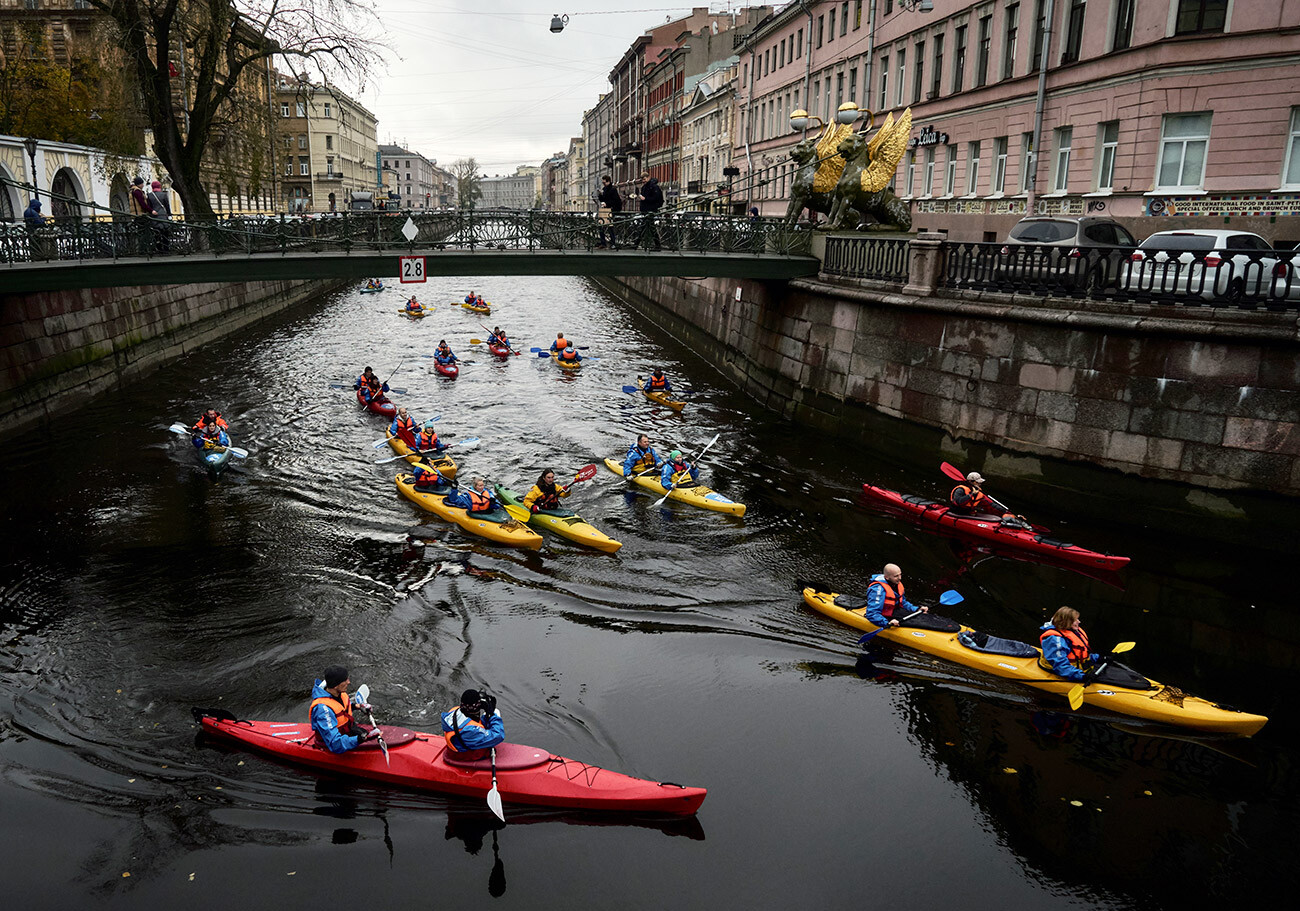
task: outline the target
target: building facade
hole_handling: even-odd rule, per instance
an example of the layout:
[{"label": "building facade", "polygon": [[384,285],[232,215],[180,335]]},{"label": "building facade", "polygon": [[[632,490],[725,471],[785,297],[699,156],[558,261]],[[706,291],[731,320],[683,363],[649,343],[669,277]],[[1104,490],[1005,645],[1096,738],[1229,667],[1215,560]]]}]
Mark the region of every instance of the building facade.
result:
[{"label": "building facade", "polygon": [[456,208],[458,204],[458,181],[454,174],[449,171],[438,166],[436,159],[432,163],[431,177],[434,209]]},{"label": "building facade", "polygon": [[691,208],[718,214],[725,214],[732,211],[730,196],[731,182],[723,170],[731,165],[733,150],[732,130],[735,117],[735,95],[739,72],[737,58],[733,57],[712,66],[694,85],[681,113],[680,173],[684,186],[682,202]]},{"label": "building facade", "polygon": [[378,149],[384,169],[391,168],[394,172],[392,191],[395,197],[396,208],[418,210],[435,209],[442,205],[434,176],[435,163],[417,152],[411,151],[399,145],[381,144]]},{"label": "building facade", "polygon": [[613,93],[602,94],[596,105],[584,113],[583,130],[586,183],[583,189],[584,197],[591,202],[589,211],[596,211],[594,198],[602,186],[601,177],[607,175],[613,177],[614,164],[611,125],[611,114],[613,107]]},{"label": "building facade", "polygon": [[345,211],[354,192],[369,193],[382,198],[384,194],[375,115],[333,85],[321,85],[280,77],[277,83],[276,104],[273,114],[279,138],[282,164],[282,205],[286,212],[320,212]]},{"label": "building facade", "polygon": [[[743,109],[736,152],[751,174],[768,182],[749,191],[764,215],[785,212],[791,168],[782,156],[799,137],[788,125],[790,111],[803,107],[818,118],[832,117],[839,104],[851,100],[874,113],[875,124],[910,107],[915,127],[911,146],[896,174],[894,190],[911,204],[914,227],[945,230],[955,240],[998,240],[1025,214],[1109,215],[1139,237],[1174,228],[1240,226],[1279,244],[1300,240],[1300,6],[1227,0],[1003,0],[982,3],[936,0],[929,14],[884,0],[861,2],[816,2],[788,7],[757,30],[742,56]],[[1035,130],[1040,74],[1044,76],[1041,131]]]},{"label": "building facade", "polygon": [[536,198],[536,176],[532,173],[517,174],[508,176],[499,176],[482,179],[480,183],[481,197],[477,203],[477,208],[505,208],[526,210],[533,208]]},{"label": "building facade", "polygon": [[587,191],[588,180],[587,161],[584,138],[580,136],[571,138],[566,156],[567,164],[567,182],[565,211],[594,211],[594,203]]}]

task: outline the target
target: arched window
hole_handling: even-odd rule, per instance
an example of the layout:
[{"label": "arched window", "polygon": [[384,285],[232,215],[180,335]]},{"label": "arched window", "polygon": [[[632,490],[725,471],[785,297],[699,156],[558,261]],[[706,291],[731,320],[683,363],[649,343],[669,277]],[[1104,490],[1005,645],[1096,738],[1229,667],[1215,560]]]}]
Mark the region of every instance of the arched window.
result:
[{"label": "arched window", "polygon": [[59,169],[55,174],[51,184],[51,213],[56,219],[80,217],[81,211],[78,202],[87,200],[79,178],[71,169],[65,167]]}]

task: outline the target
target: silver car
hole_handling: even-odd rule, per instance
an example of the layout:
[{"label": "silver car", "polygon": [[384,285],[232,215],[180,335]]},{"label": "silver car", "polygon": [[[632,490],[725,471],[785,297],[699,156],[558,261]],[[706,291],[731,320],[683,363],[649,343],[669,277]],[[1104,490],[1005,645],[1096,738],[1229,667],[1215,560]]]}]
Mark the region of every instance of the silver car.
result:
[{"label": "silver car", "polygon": [[1234,302],[1300,300],[1300,281],[1296,280],[1292,251],[1278,252],[1261,236],[1248,232],[1217,229],[1190,229],[1155,233],[1145,239],[1129,258],[1121,278],[1121,288],[1145,294],[1189,297]]},{"label": "silver car", "polygon": [[1110,218],[1094,216],[1031,216],[1021,220],[1013,227],[1000,251],[997,270],[999,277],[1021,281],[1037,281],[1074,288],[1103,287],[1115,284],[1122,266],[1138,243],[1122,225]]}]

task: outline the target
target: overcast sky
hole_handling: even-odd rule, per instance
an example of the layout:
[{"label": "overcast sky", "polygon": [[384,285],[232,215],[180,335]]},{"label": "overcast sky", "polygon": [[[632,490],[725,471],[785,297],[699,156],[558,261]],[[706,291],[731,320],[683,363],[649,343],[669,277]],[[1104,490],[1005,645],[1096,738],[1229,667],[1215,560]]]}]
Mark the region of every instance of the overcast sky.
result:
[{"label": "overcast sky", "polygon": [[[635,37],[656,24],[688,15],[691,3],[674,6],[661,0],[414,0],[375,0],[392,52],[386,71],[360,93],[360,100],[378,116],[379,142],[400,142],[445,166],[458,158],[474,156],[488,175],[511,173],[518,164],[537,164],[557,151],[567,151],[570,137],[581,135],[582,115],[608,87],[608,74]],[[568,14],[571,20],[561,34],[549,32],[552,14]],[[711,9],[723,12],[744,3],[713,0]]]}]

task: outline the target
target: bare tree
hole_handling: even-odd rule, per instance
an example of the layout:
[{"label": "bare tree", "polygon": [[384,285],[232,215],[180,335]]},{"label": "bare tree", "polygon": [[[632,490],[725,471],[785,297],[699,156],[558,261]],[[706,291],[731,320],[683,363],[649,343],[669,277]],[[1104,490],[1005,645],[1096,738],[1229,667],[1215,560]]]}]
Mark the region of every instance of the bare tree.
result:
[{"label": "bare tree", "polygon": [[206,152],[244,141],[237,136],[254,120],[265,123],[271,105],[270,97],[249,97],[248,86],[269,73],[273,57],[295,77],[333,78],[346,74],[363,82],[381,61],[384,48],[378,37],[378,19],[369,0],[87,0],[114,20],[121,32],[122,48],[143,97],[145,121],[153,130],[155,152],[171,176],[174,188],[190,217],[210,217],[214,215],[203,177]]},{"label": "bare tree", "polygon": [[481,182],[482,178],[475,158],[471,157],[454,161],[450,168],[457,181],[458,202],[459,208],[473,208],[475,204],[482,196]]}]

